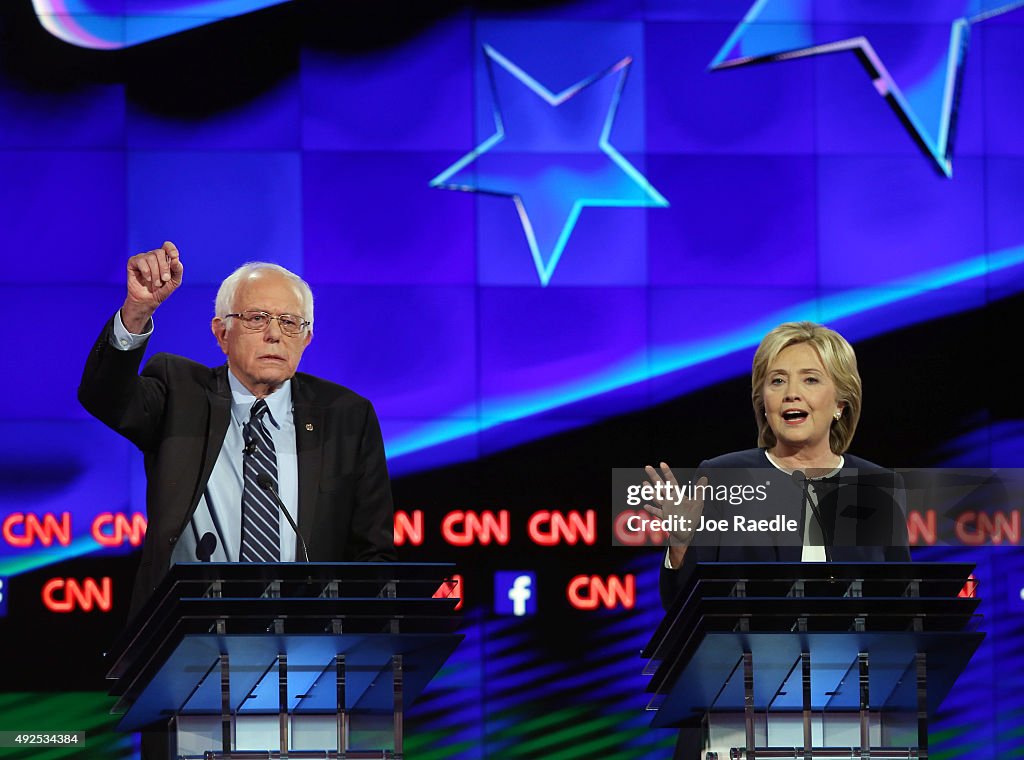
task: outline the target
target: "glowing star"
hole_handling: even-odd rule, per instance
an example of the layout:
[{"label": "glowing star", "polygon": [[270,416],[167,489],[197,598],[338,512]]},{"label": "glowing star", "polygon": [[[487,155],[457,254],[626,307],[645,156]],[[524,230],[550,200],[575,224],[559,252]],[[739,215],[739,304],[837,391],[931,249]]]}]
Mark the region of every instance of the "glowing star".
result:
[{"label": "glowing star", "polygon": [[109,0],[32,0],[39,23],[51,34],[66,42],[80,47],[109,50],[129,47],[176,34],[228,18],[245,14],[283,3],[292,0],[134,0],[130,13],[122,0],[116,4]]},{"label": "glowing star", "polygon": [[555,94],[489,45],[483,48],[493,96],[494,134],[431,181],[431,187],[512,197],[542,286],[546,286],[552,277],[583,207],[664,207],[669,204],[647,181],[642,174],[611,145],[609,137],[632,58],[625,57],[614,65]]},{"label": "glowing star", "polygon": [[937,18],[950,23],[947,34],[945,25],[921,24],[911,28],[920,36],[914,40],[914,53],[909,55],[904,37],[901,49],[890,51],[888,59],[898,76],[894,77],[864,31],[863,17],[872,17],[872,7],[877,8],[877,0],[857,0],[834,4],[826,11],[816,8],[813,0],[757,0],[712,61],[710,68],[715,70],[844,51],[853,51],[867,71],[880,95],[890,104],[915,140],[944,175],[952,176],[953,139],[965,60],[972,25],[1024,6],[1024,0],[940,0],[927,8],[929,21]]}]

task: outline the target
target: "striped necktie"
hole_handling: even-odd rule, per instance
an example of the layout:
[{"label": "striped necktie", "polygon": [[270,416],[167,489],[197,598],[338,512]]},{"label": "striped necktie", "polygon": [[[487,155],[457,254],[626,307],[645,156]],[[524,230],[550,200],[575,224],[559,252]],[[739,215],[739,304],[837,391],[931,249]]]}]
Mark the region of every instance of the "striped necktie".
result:
[{"label": "striped necktie", "polygon": [[279,510],[272,497],[259,483],[270,481],[276,493],[278,489],[277,459],[273,442],[264,424],[264,418],[269,411],[265,400],[259,398],[252,406],[250,417],[243,431],[247,447],[243,456],[242,533],[240,561],[275,562],[280,561]]}]

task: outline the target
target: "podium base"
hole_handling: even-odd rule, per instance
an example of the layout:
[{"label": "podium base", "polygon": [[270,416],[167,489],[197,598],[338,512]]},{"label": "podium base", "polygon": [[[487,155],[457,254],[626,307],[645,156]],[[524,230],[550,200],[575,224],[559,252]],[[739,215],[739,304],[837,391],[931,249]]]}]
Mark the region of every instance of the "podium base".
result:
[{"label": "podium base", "polygon": [[223,726],[220,715],[178,715],[172,737],[177,741],[169,756],[181,760],[249,760],[287,758],[319,758],[327,760],[401,760],[403,753],[394,751],[393,717],[389,715],[372,716],[364,714],[349,723],[349,744],[365,747],[338,752],[338,719],[336,715],[294,714],[287,717],[287,751],[281,749],[280,718],[279,714],[236,714],[231,721],[231,751],[224,751],[222,735]]},{"label": "podium base", "polygon": [[[914,724],[908,715],[905,726],[900,726],[891,714],[884,717],[876,712],[869,713],[868,722],[870,748],[860,748],[861,716],[859,711],[832,711],[827,713],[816,712],[809,717],[812,749],[804,749],[804,722],[802,713],[786,713],[767,715],[761,711],[753,715],[754,756],[759,760],[786,758],[790,760],[915,760],[926,756],[926,752],[915,746],[892,746],[895,741],[909,740]],[[703,748],[699,755],[700,760],[748,760],[746,714],[739,712],[708,713],[703,728]]]},{"label": "podium base", "polygon": [[[825,714],[819,712],[813,714],[810,719],[812,747],[858,747],[860,743],[861,717],[859,712],[832,712]],[[799,713],[772,714],[769,719],[763,712],[754,716],[754,739],[756,747],[802,747],[804,743],[804,729],[803,716]],[[719,758],[729,758],[732,751],[746,747],[746,725],[744,712],[729,713],[713,713],[708,716],[705,733],[705,750],[718,754]],[[871,747],[882,747],[882,723],[879,714],[873,713],[869,722]],[[793,757],[793,750],[789,749],[788,757]],[[861,754],[859,748],[856,755],[859,760]],[[905,749],[902,757],[907,758]]]}]

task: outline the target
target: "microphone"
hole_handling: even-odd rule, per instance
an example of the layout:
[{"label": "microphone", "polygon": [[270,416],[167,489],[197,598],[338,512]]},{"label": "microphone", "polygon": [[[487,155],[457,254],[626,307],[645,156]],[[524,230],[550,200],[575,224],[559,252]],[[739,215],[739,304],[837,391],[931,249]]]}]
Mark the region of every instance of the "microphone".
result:
[{"label": "microphone", "polygon": [[298,529],[297,525],[282,501],[279,496],[272,480],[266,473],[260,473],[256,479],[257,485],[269,494],[274,502],[278,507],[295,533],[301,546],[307,563],[310,562],[308,551],[306,544]]},{"label": "microphone", "polygon": [[832,553],[829,544],[828,538],[825,534],[825,525],[818,507],[810,496],[809,492],[810,484],[804,472],[798,470],[794,470],[791,475],[792,480],[801,490],[803,502],[809,507],[814,518],[817,522],[822,534],[824,552],[826,557],[826,561],[832,562]]},{"label": "microphone", "polygon": [[250,456],[256,452],[257,444],[254,436],[246,435],[246,442],[243,451],[243,456]]},{"label": "microphone", "polygon": [[201,538],[196,548],[196,557],[201,562],[210,562],[213,554],[217,547],[217,540],[215,535],[211,532],[207,532]]}]

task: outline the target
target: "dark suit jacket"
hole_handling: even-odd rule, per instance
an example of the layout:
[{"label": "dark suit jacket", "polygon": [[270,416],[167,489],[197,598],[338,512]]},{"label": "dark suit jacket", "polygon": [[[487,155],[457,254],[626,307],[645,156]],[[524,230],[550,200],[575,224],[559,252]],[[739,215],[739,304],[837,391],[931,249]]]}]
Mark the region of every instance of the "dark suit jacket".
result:
[{"label": "dark suit jacket", "polygon": [[[230,421],[231,395],[225,366],[210,368],[181,357],[163,353],[154,355],[138,374],[145,347],[122,352],[111,345],[112,319],[101,333],[88,358],[78,394],[80,402],[89,412],[134,443],[143,452],[147,479],[147,530],[131,605],[132,615],[141,607],[167,571],[174,545],[194,513],[220,451]],[[313,561],[394,561],[393,507],[379,423],[370,402],[347,388],[298,372],[291,380],[299,476],[298,525]]]},{"label": "dark suit jacket", "polygon": [[[834,562],[910,561],[901,479],[898,475],[867,460],[846,453],[843,469],[836,477],[815,481],[819,511],[825,524],[826,542]],[[801,546],[728,546],[700,545],[695,542],[687,549],[682,565],[676,570],[665,569],[663,560],[660,576],[660,591],[663,607],[667,610],[683,587],[697,562],[800,562]],[[716,470],[775,470],[762,449],[750,449],[724,455],[702,462],[694,481],[704,472]],[[796,516],[801,527],[804,523],[802,517],[803,500],[796,489]]]}]

